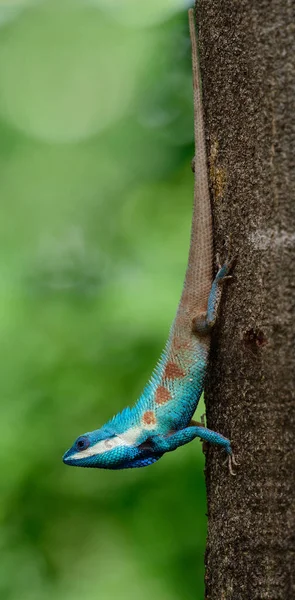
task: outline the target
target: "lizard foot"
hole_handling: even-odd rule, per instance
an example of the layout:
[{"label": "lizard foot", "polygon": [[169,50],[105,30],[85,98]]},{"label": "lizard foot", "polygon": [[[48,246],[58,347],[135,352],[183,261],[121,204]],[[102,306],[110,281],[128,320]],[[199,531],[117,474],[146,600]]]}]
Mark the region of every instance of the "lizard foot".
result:
[{"label": "lizard foot", "polygon": [[225,260],[224,263],[221,263],[219,251],[216,254],[216,262],[217,272],[218,272],[222,269],[227,272],[226,273],[222,278],[222,280],[227,280],[225,279],[233,278],[233,276],[228,274],[233,270],[233,269],[236,263],[236,256],[229,254]]}]

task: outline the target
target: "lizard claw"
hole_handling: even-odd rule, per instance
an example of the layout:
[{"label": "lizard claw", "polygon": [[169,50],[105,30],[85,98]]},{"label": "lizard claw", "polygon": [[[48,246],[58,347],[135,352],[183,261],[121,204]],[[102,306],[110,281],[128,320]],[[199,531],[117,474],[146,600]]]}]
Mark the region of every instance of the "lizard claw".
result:
[{"label": "lizard claw", "polygon": [[231,455],[232,463],[234,466],[239,466],[240,463],[237,461],[234,455],[234,454]]},{"label": "lizard claw", "polygon": [[217,271],[219,271],[221,267],[220,255],[218,251],[216,254],[216,261]]},{"label": "lizard claw", "polygon": [[[230,255],[226,258],[225,262],[227,269],[227,273],[230,273],[234,268],[236,264],[237,260],[237,256],[235,255]],[[231,277],[231,275],[228,275],[228,277]]]},{"label": "lizard claw", "polygon": [[229,454],[224,464],[228,463],[229,472],[232,476],[236,476],[236,474],[233,469],[233,466],[238,466],[239,464],[235,458],[236,457],[232,454]]},{"label": "lizard claw", "polygon": [[232,275],[227,275],[223,277],[222,282],[229,280],[235,279],[234,278],[234,276]]}]

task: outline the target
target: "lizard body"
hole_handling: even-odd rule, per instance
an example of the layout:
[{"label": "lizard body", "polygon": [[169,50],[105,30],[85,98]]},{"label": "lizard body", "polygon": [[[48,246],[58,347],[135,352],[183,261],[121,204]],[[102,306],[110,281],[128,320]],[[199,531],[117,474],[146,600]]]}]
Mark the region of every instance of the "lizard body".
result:
[{"label": "lizard body", "polygon": [[197,437],[223,447],[228,454],[230,470],[233,459],[230,441],[221,435],[208,429],[201,424],[191,421],[203,390],[210,345],[210,331],[216,319],[221,293],[222,281],[227,277],[231,267],[231,261],[227,262],[221,267],[212,283],[213,246],[212,239],[212,221],[208,181],[203,112],[193,10],[189,11],[190,32],[192,48],[195,130],[195,170],[194,205],[188,263],[182,295],[166,346],[154,371],[151,378],[138,401],[133,407],[124,409],[102,427],[79,437],[65,454],[63,459],[66,464],[77,466],[116,469],[146,466],[155,462],[166,452],[171,451]]}]

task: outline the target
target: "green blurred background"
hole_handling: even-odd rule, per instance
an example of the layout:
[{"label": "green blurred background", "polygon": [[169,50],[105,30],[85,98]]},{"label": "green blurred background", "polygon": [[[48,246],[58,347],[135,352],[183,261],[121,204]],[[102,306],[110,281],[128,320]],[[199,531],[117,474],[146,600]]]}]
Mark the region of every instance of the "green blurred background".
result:
[{"label": "green blurred background", "polygon": [[164,346],[180,295],[188,252],[193,186],[190,162],[193,153],[190,51],[185,0],[74,0],[10,2],[0,2],[0,179],[1,213],[0,226],[1,426],[1,522],[0,597],[6,600],[136,600],[201,600],[203,596],[203,558],[206,529],[202,447],[197,441],[167,456],[151,467],[117,472],[69,468],[62,463],[62,454],[79,434],[98,427],[125,406],[133,403],[141,392]]}]

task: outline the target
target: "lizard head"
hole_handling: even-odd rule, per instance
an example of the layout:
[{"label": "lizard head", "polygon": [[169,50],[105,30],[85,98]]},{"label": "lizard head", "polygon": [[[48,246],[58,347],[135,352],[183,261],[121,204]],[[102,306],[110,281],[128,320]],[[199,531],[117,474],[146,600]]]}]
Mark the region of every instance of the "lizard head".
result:
[{"label": "lizard head", "polygon": [[116,428],[105,425],[100,429],[86,433],[78,437],[70,449],[63,455],[63,462],[68,465],[74,466],[98,468],[111,469],[120,469],[147,466],[158,460],[163,455],[155,453],[151,444],[146,441],[147,435],[142,436],[142,431],[140,427],[134,426],[124,431],[116,431]]}]

